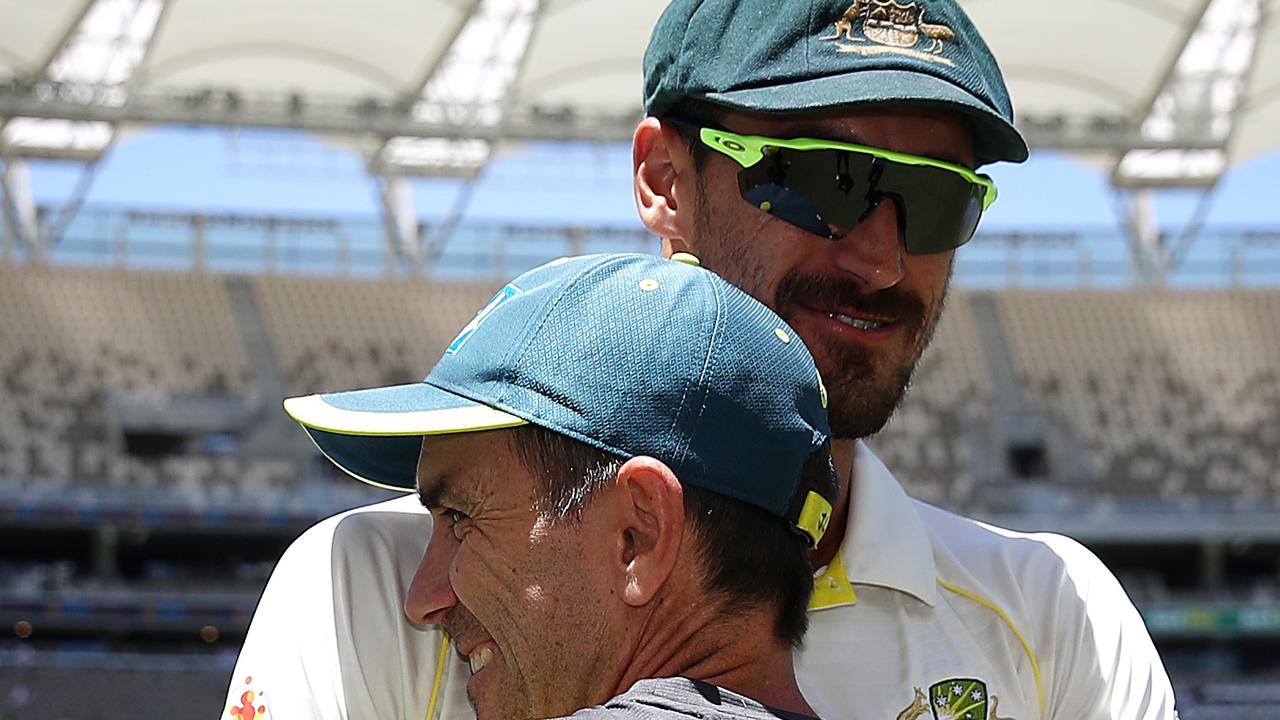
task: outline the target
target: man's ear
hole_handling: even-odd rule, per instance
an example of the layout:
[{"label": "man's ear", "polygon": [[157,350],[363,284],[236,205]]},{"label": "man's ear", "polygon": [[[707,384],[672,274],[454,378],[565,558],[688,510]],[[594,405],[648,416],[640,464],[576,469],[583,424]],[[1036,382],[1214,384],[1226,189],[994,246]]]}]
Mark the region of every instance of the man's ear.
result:
[{"label": "man's ear", "polygon": [[682,204],[693,202],[692,191],[694,184],[692,160],[684,140],[672,126],[662,124],[656,117],[646,117],[636,128],[633,138],[633,187],[638,213],[644,225],[652,232],[663,240],[663,255],[669,257],[673,252],[690,251],[686,240],[692,217],[691,206],[680,212]]},{"label": "man's ear", "polygon": [[659,460],[644,455],[630,458],[619,470],[617,477],[618,509],[616,530],[620,533],[619,555],[615,560],[618,595],[629,605],[639,607],[650,602],[671,576],[680,552],[685,525],[683,493],[681,485],[672,470]]}]

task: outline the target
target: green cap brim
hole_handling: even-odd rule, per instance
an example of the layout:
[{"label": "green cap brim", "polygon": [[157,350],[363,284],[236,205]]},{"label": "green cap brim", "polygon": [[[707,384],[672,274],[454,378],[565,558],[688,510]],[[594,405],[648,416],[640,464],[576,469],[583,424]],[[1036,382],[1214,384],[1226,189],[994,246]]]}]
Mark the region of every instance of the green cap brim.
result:
[{"label": "green cap brim", "polygon": [[799,81],[786,84],[707,93],[701,97],[714,104],[755,112],[787,113],[865,105],[927,105],[962,113],[973,122],[975,161],[978,166],[998,161],[1023,162],[1028,158],[1028,146],[1013,125],[976,97],[951,82],[918,72],[898,70],[867,70]]},{"label": "green cap brim", "polygon": [[363,482],[386,489],[414,491],[416,483],[416,468],[423,436],[483,431],[525,425],[527,420],[460,396],[424,382],[349,392],[291,398],[284,401],[284,410],[302,425],[321,452],[338,467]]}]

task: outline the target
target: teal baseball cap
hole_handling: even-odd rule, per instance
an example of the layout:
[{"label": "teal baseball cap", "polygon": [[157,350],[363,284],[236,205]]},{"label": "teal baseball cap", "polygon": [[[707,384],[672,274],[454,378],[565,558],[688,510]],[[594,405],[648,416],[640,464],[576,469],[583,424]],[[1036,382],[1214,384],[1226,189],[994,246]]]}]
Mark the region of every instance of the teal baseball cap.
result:
[{"label": "teal baseball cap", "polygon": [[873,105],[923,105],[956,111],[971,120],[977,166],[997,161],[1023,162],[1028,156],[1027,144],[1014,126],[1012,104],[996,59],[957,1],[949,0],[673,0],[654,27],[644,58],[644,99],[646,114],[662,117],[689,99],[752,112],[783,113]]},{"label": "teal baseball cap", "polygon": [[710,271],[693,264],[641,254],[603,254],[556,261],[527,272],[508,284],[461,330],[423,382],[287,399],[283,407],[303,427],[326,457],[357,479],[385,488],[413,491],[422,436],[491,430],[533,423],[624,458],[645,454],[665,462],[683,482],[750,503],[788,520],[816,545],[829,520],[836,486],[816,487],[803,471],[813,454],[825,451],[830,438],[825,393],[814,361],[794,331],[772,311]]}]

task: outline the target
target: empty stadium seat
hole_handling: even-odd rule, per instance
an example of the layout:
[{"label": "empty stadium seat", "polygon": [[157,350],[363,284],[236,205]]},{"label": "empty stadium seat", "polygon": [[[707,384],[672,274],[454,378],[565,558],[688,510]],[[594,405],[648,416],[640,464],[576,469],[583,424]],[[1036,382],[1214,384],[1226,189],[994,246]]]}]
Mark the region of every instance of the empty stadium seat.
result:
[{"label": "empty stadium seat", "polygon": [[1024,396],[1041,413],[1059,419],[1077,438],[1100,490],[1123,497],[1193,505],[1212,503],[1238,508],[1278,499],[1275,466],[1280,454],[1280,293],[1251,291],[1211,292],[1124,291],[1120,292],[1005,292],[998,296],[999,310]]}]

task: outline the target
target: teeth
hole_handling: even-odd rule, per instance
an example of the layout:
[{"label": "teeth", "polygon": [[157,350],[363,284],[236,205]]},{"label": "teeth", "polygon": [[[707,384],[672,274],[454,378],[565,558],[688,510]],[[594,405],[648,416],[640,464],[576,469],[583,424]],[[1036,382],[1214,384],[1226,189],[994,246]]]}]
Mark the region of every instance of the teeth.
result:
[{"label": "teeth", "polygon": [[831,312],[829,317],[850,326],[860,330],[874,330],[883,327],[885,323],[863,320],[849,317],[840,313]]},{"label": "teeth", "polygon": [[472,653],[469,657],[469,663],[472,674],[475,674],[485,667],[493,658],[493,653],[492,649],[486,646],[477,651]]}]

